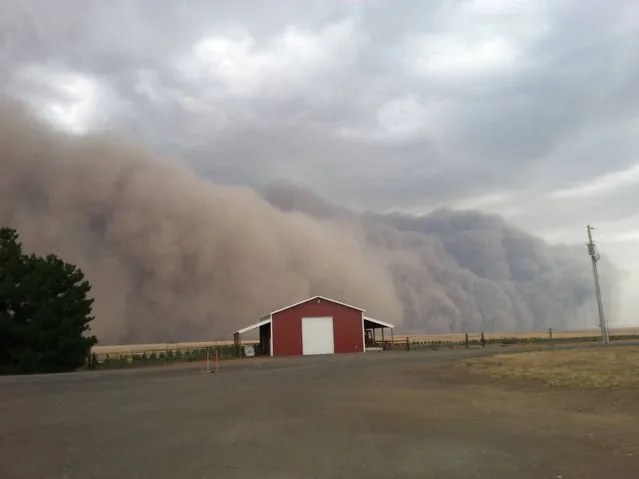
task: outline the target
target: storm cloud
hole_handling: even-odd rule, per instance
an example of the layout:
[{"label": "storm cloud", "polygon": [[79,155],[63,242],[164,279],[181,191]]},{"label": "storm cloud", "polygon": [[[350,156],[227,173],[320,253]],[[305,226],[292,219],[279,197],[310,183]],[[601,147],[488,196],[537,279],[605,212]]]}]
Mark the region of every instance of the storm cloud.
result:
[{"label": "storm cloud", "polygon": [[[310,191],[289,183],[277,183],[269,186],[263,193],[266,199],[284,211],[303,211],[314,217],[339,219],[346,225],[358,224],[359,235],[393,277],[397,294],[403,306],[403,330],[418,333],[428,332],[509,331],[591,327],[598,323],[590,263],[584,260],[585,250],[584,246],[550,245],[509,224],[497,215],[490,215],[475,211],[460,211],[441,209],[420,217],[403,214],[356,214],[329,204]],[[601,264],[604,278],[602,289],[608,312],[614,317],[620,306],[619,270],[604,257]]]},{"label": "storm cloud", "polygon": [[[180,163],[155,157],[146,150],[114,136],[75,137],[55,132],[11,103],[4,103],[0,115],[0,223],[17,229],[27,250],[45,254],[52,251],[82,268],[93,285],[96,308],[95,332],[103,342],[115,342],[199,339],[228,336],[235,329],[266,312],[318,293],[365,307],[369,313],[393,322],[406,332],[506,331],[591,326],[595,310],[587,262],[570,259],[569,250],[552,247],[506,224],[501,218],[474,212],[438,211],[420,218],[404,215],[356,214],[323,201],[303,188],[278,184],[263,192],[263,197],[247,188],[220,186],[202,179]],[[606,284],[613,292],[617,279],[609,268]]]},{"label": "storm cloud", "polygon": [[[261,189],[280,178],[308,186],[322,197],[353,211],[396,212],[419,216],[447,208],[498,213],[510,223],[552,243],[576,244],[577,258],[588,265],[583,249],[586,223],[594,224],[600,246],[624,272],[639,271],[639,216],[634,206],[639,200],[639,141],[636,113],[639,108],[639,3],[627,0],[567,0],[559,2],[482,0],[306,0],[212,2],[207,0],[59,0],[54,3],[41,0],[0,0],[0,83],[3,93],[18,99],[56,128],[78,136],[102,132],[132,138],[156,155],[175,158],[201,177],[219,184]],[[615,323],[636,323],[638,275],[623,275],[624,304],[608,317]]]},{"label": "storm cloud", "polygon": [[316,221],[303,214],[283,214],[247,188],[220,187],[202,179],[180,164],[152,156],[148,151],[109,137],[72,138],[49,130],[14,106],[4,104],[0,110],[0,223],[17,229],[26,250],[41,254],[56,253],[82,268],[93,285],[96,318],[93,329],[102,342],[204,339],[227,337],[239,325],[250,323],[262,314],[315,294],[363,305],[373,314],[401,321],[401,309],[390,274],[355,237],[328,222]]}]

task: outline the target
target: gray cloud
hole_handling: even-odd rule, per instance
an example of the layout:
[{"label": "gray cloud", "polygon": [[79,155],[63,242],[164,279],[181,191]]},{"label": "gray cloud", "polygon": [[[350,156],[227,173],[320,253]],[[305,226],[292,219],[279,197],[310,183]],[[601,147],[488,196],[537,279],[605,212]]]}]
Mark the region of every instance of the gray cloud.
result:
[{"label": "gray cloud", "polygon": [[[465,205],[503,214],[516,224],[565,241],[580,241],[585,221],[606,225],[610,233],[631,225],[632,205],[639,201],[635,183],[578,199],[547,197],[553,192],[594,183],[603,175],[639,164],[636,113],[639,103],[639,7],[630,0],[572,0],[561,2],[470,0],[451,1],[321,0],[298,2],[291,0],[221,2],[150,0],[84,1],[0,0],[0,82],[5,93],[21,98],[76,125],[77,131],[114,130],[133,135],[159,153],[181,157],[200,173],[218,182],[258,187],[280,177],[303,182],[329,198],[358,210],[407,210],[421,213],[440,206]],[[82,101],[88,93],[65,89],[74,74],[82,74],[95,88],[91,101]],[[632,269],[639,268],[639,257],[614,241],[606,246]],[[203,40],[210,42],[199,50],[204,61],[197,62],[196,45]]]}]

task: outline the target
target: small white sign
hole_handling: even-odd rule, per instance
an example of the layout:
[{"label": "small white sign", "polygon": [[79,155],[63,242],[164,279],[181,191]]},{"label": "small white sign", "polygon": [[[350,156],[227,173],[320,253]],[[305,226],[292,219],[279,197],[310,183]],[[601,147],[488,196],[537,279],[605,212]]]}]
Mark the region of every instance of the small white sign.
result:
[{"label": "small white sign", "polygon": [[248,346],[244,346],[244,352],[246,357],[254,357],[255,355],[255,353],[254,346],[250,345],[246,345]]}]

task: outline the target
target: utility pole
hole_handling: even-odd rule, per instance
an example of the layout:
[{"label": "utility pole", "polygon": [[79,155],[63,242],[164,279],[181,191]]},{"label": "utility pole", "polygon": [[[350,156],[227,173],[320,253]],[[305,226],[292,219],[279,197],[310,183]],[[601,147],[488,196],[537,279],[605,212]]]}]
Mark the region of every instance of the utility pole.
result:
[{"label": "utility pole", "polygon": [[597,301],[602,343],[607,344],[609,343],[609,339],[607,327],[605,320],[601,294],[597,263],[600,259],[600,256],[596,248],[596,246],[592,238],[592,230],[595,228],[590,225],[587,225],[588,244],[587,242],[588,253],[591,257],[595,287],[596,297]]}]

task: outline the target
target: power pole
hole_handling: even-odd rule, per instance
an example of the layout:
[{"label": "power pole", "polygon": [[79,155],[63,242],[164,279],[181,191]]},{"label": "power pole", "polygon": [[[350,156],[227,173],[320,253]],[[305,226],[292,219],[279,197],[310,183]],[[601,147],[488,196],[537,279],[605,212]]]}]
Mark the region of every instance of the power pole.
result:
[{"label": "power pole", "polygon": [[596,248],[596,246],[592,238],[592,230],[595,228],[590,225],[587,225],[587,232],[588,238],[587,249],[592,261],[593,272],[596,296],[597,301],[602,343],[607,344],[609,343],[609,339],[607,326],[605,320],[601,294],[597,263],[600,259],[600,256]]}]

